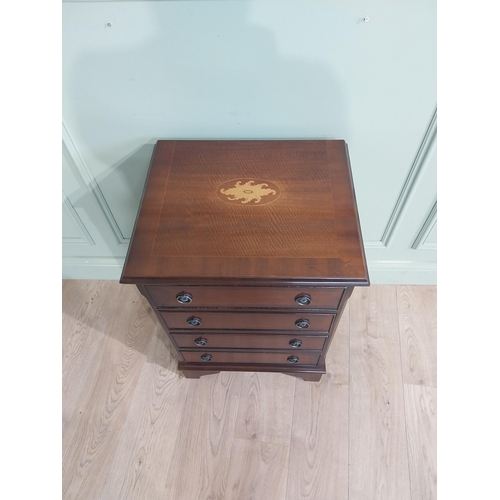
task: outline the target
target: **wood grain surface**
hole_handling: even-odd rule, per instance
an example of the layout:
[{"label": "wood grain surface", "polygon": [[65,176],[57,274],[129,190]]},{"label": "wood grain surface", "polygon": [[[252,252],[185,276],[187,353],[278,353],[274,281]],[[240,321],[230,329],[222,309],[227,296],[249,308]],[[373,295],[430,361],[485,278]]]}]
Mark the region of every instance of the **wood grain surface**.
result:
[{"label": "wood grain surface", "polygon": [[[312,288],[303,286],[287,287],[262,287],[254,286],[228,287],[220,286],[216,287],[188,286],[178,285],[174,286],[146,286],[145,289],[157,307],[183,307],[175,298],[179,292],[191,294],[192,300],[186,307],[225,307],[230,304],[234,307],[279,307],[292,308],[304,310],[315,308],[322,308],[337,309],[339,303],[345,288],[341,287]],[[299,306],[295,301],[295,297],[307,293],[311,298],[311,302],[307,305]]]},{"label": "wood grain surface", "polygon": [[237,424],[235,434],[237,438],[277,444],[284,444],[289,445],[293,413],[294,394],[296,379],[283,374],[261,373],[247,373],[245,375],[239,408]]},{"label": "wood grain surface", "polygon": [[[313,278],[343,280],[368,285],[368,277],[346,143],[340,140],[264,141],[221,141],[159,140],[156,146],[121,280],[122,284],[168,280],[178,278],[278,278],[282,279]],[[281,193],[270,203],[227,203],[220,198],[220,186],[234,179],[235,186],[242,178],[267,180],[275,184]]]},{"label": "wood grain surface", "polygon": [[287,500],[286,480],[289,446],[257,441],[250,441],[242,439],[234,439],[231,457],[231,464],[226,492],[224,500],[259,500],[267,498],[275,500]]},{"label": "wood grain surface", "polygon": [[164,491],[166,498],[178,499],[182,498],[204,500],[223,499],[228,474],[242,380],[242,375],[225,372],[197,380],[189,381],[188,392],[176,441]]},{"label": "wood grain surface", "polygon": [[112,459],[116,451],[122,426],[127,418],[138,380],[146,357],[144,353],[155,327],[154,317],[150,308],[131,287],[114,288],[115,293],[108,294],[105,305],[106,313],[101,315],[101,321],[93,327],[100,330],[105,334],[103,340],[88,376],[72,417],[68,423],[63,442],[64,453],[63,458],[68,468],[63,480],[63,494],[65,498],[94,498],[102,488],[107,477]]},{"label": "wood grain surface", "polygon": [[436,286],[411,286],[399,285],[397,291],[399,318],[399,329],[400,333],[403,376],[403,383],[423,385],[430,387],[436,387],[436,347],[437,343],[436,334]]},{"label": "wood grain surface", "polygon": [[229,335],[225,332],[220,334],[209,332],[189,333],[172,333],[171,336],[179,348],[198,348],[196,341],[201,342],[206,341],[206,349],[219,348],[229,349],[233,348],[246,349],[291,349],[290,341],[300,340],[302,344],[294,349],[297,352],[310,349],[315,350],[321,350],[324,346],[326,337],[317,336],[309,334],[268,334],[264,333],[256,334],[241,333],[237,334],[233,333]]},{"label": "wood grain surface", "polygon": [[349,313],[345,311],[332,343],[327,360],[327,372],[318,383],[314,384],[300,380],[296,382],[288,480],[288,500],[342,500],[348,498],[349,392]]},{"label": "wood grain surface", "polygon": [[[164,498],[164,486],[168,480],[168,471],[170,466],[187,396],[187,383],[176,371],[176,362],[161,339],[162,332],[161,327],[157,326],[148,348],[147,355],[126,420],[121,431],[118,445],[106,481],[99,498],[122,500],[146,498],[153,500]],[[162,445],[156,446],[159,441]]]},{"label": "wood grain surface", "polygon": [[62,344],[63,352],[62,363],[63,429],[72,417],[80,395],[98,352],[104,338],[97,329],[91,326],[107,320],[107,313],[106,306],[112,293],[117,293],[118,289],[112,286],[113,282],[79,281],[65,281],[62,293],[62,325],[63,333]]},{"label": "wood grain surface", "polygon": [[[209,350],[202,350],[198,351],[180,351],[186,362],[191,362],[196,363],[202,361],[202,356],[209,354],[211,361],[205,363],[210,370],[211,363],[233,363],[241,366],[250,365],[246,368],[251,371],[251,365],[265,364],[272,365],[276,370],[276,365],[293,366],[300,366],[307,365],[315,367],[317,365],[320,355],[311,353],[303,352],[299,353],[295,351],[291,352],[244,352],[239,351],[231,352],[221,352]],[[289,362],[289,358],[295,361],[293,364]]]},{"label": "wood grain surface", "polygon": [[411,500],[430,499],[435,499],[437,495],[437,468],[436,457],[437,453],[436,444],[436,415],[437,411],[436,404],[437,392],[436,388],[405,384],[404,388],[405,394],[405,410],[407,425],[408,450],[411,490]]},{"label": "wood grain surface", "polygon": [[397,300],[395,286],[388,286],[354,290],[350,300],[350,357],[351,375],[349,409],[350,431],[350,445],[349,498],[355,500],[369,498],[373,500],[411,500],[408,467],[407,440],[406,434],[400,346],[399,341]]},{"label": "wood grain surface", "polygon": [[[310,311],[298,312],[231,312],[198,311],[168,312],[161,312],[169,329],[189,329],[193,331],[202,329],[231,330],[269,330],[274,329],[301,332],[319,332],[328,333],[335,315],[329,314],[314,313]],[[310,324],[308,328],[303,329],[296,326],[296,322],[304,319],[308,320]],[[193,317],[199,318],[201,325],[195,327],[191,326],[187,320]]]},{"label": "wood grain surface", "polygon": [[326,360],[327,373],[316,383],[277,373],[227,372],[189,380],[177,371],[174,350],[147,303],[134,286],[124,286],[115,282],[67,281],[63,283],[63,490],[62,499],[227,500],[269,499],[286,500],[389,499],[436,500],[436,388],[426,384],[435,381],[433,350],[421,341],[404,384],[405,331],[411,328],[412,338],[429,339],[436,312],[432,287],[376,286],[355,290],[340,322]]}]

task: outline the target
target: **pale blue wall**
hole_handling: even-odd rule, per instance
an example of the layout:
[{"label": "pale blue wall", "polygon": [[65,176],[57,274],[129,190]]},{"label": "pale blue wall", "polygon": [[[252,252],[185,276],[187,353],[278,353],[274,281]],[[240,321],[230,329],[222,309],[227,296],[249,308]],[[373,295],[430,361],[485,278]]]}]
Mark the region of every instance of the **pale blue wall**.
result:
[{"label": "pale blue wall", "polygon": [[[96,202],[106,217],[94,227],[95,245],[74,245],[67,240],[64,253],[74,265],[80,257],[123,259],[133,225],[153,143],[159,138],[206,139],[342,138],[348,141],[367,255],[381,281],[403,262],[425,271],[427,281],[435,279],[435,250],[424,246],[412,247],[435,201],[435,138],[423,145],[430,150],[419,161],[417,154],[436,110],[436,2],[421,1],[348,1],[293,2],[205,1],[66,2],[63,6],[63,114],[69,163],[64,167],[65,178],[83,169],[78,189],[69,187],[70,181],[65,181],[65,193],[82,221]],[[383,237],[392,216],[405,227],[395,232],[389,246]]]}]

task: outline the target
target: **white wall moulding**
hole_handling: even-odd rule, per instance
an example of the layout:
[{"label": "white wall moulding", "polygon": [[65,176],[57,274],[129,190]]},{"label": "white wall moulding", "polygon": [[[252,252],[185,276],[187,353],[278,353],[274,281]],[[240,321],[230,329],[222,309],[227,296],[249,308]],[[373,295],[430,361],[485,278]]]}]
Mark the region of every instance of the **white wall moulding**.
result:
[{"label": "white wall moulding", "polygon": [[386,247],[382,241],[365,241],[364,244],[365,249],[385,249]]},{"label": "white wall moulding", "polygon": [[401,284],[424,285],[437,285],[437,264],[433,262],[399,261],[372,261],[368,260],[368,267],[371,284]]},{"label": "white wall moulding", "polygon": [[62,279],[91,279],[114,280],[119,280],[121,274],[125,259],[121,258],[83,257],[63,257],[62,262]]},{"label": "white wall moulding", "polygon": [[417,183],[432,149],[436,147],[437,127],[437,108],[432,117],[421,144],[418,150],[409,172],[393,210],[381,239],[382,243],[389,248],[400,220],[408,206],[412,192]]},{"label": "white wall moulding", "polygon": [[[64,245],[96,245],[85,225],[72,204],[63,191],[62,193],[63,213],[63,228],[62,241]],[[71,224],[71,227],[65,227],[65,222]],[[71,233],[71,228],[76,229],[77,232]],[[65,218],[64,211],[68,217],[68,219]]]},{"label": "white wall moulding", "polygon": [[435,202],[423,224],[413,244],[412,243],[412,248],[416,250],[437,250],[437,243],[433,241],[429,241],[429,235],[435,230],[437,222],[437,202]]},{"label": "white wall moulding", "polygon": [[128,245],[131,238],[126,238],[123,234],[96,180],[87,164],[76,143],[69,131],[63,119],[62,126],[62,141],[68,153],[86,186],[94,195],[112,230],[116,237],[119,244]]}]

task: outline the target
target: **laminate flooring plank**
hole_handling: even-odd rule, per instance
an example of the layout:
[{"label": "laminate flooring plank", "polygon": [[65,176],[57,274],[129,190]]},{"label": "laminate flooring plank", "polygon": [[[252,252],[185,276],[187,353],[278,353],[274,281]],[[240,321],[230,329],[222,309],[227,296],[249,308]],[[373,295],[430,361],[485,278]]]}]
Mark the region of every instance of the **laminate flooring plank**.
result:
[{"label": "laminate flooring plank", "polygon": [[399,316],[399,321],[403,374],[403,383],[423,385],[430,387],[437,387],[436,352],[436,286],[415,286],[399,285],[397,289]]},{"label": "laminate flooring plank", "polygon": [[148,303],[135,288],[110,281],[63,281],[63,499],[232,500],[268,499],[279,500],[344,500],[434,500],[436,491],[435,384],[435,287],[375,286],[355,290],[342,317],[326,359],[328,372],[317,384],[281,374],[224,373],[190,380],[178,375],[174,352]]},{"label": "laminate flooring plank", "polygon": [[124,315],[121,306],[123,300],[129,300],[130,305],[135,308],[137,303],[144,303],[137,290],[130,287],[126,289],[117,282],[92,280],[65,280],[63,295],[63,318],[62,341],[63,351],[62,382],[63,432],[62,450],[65,457],[74,433],[78,428],[78,421],[88,413],[80,404],[85,390],[88,392],[95,380],[96,373],[103,355],[107,354],[110,343],[119,342],[124,330],[121,325],[119,330],[112,327],[119,315]]},{"label": "laminate flooring plank", "polygon": [[62,411],[63,431],[72,416],[79,397],[105,334],[98,328],[100,323],[107,320],[106,304],[109,293],[113,291],[108,281],[63,280],[62,305]]},{"label": "laminate flooring plank", "polygon": [[235,437],[239,439],[244,439],[289,446],[290,442],[293,411],[293,407],[296,378],[291,376],[277,373],[245,373],[241,395]]},{"label": "laminate flooring plank", "polygon": [[327,355],[327,372],[318,383],[307,382],[297,379],[295,393],[287,490],[287,500],[344,500],[348,498],[348,447],[349,423],[348,419],[349,405],[349,307],[347,305],[338,327]]},{"label": "laminate flooring plank", "polygon": [[437,491],[437,451],[436,402],[437,390],[434,388],[405,384],[405,405],[407,425],[408,447],[412,500],[436,500]]},{"label": "laminate flooring plank", "polygon": [[392,285],[356,289],[350,299],[350,357],[349,446],[349,500],[410,500],[410,489],[403,386],[402,381],[401,353],[399,341],[396,288]]},{"label": "laminate flooring plank", "polygon": [[146,361],[143,367],[128,414],[126,421],[119,435],[117,449],[103,489],[98,497],[103,500],[140,499],[149,500],[164,499],[168,472],[181,421],[184,416],[184,408],[189,382],[177,372],[177,360],[166,346],[166,335],[158,323],[155,334],[150,343]]},{"label": "laminate flooring plank", "polygon": [[289,450],[288,446],[242,439],[234,439],[231,457],[231,462],[228,481],[224,500],[287,500],[286,492],[287,468]]},{"label": "laminate flooring plank", "polygon": [[207,375],[200,378],[187,380],[188,392],[178,434],[164,487],[166,500],[223,500],[229,471],[230,458],[243,375],[239,373],[223,372],[216,375]]},{"label": "laminate flooring plank", "polygon": [[350,371],[349,367],[350,363],[350,305],[348,301],[345,307],[339,322],[338,326],[326,357],[326,374],[321,378],[332,378],[335,384],[349,385]]},{"label": "laminate flooring plank", "polygon": [[156,327],[151,308],[145,303],[135,287],[127,287],[115,282],[112,286],[118,287],[116,293],[111,294],[107,303],[107,314],[101,325],[92,325],[106,334],[105,338],[86,381],[72,418],[68,424],[63,437],[63,500],[96,498],[104,483],[117,447],[117,438],[125,421],[146,356],[144,354]]}]

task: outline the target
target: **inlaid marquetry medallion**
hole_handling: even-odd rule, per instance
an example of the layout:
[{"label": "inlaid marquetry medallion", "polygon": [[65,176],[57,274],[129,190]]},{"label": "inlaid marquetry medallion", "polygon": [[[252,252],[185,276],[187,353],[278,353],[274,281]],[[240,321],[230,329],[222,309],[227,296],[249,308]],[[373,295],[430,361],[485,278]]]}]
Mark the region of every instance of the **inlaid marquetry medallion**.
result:
[{"label": "inlaid marquetry medallion", "polygon": [[280,190],[278,186],[272,182],[266,180],[254,179],[233,179],[218,186],[217,191],[217,196],[222,200],[230,204],[245,205],[264,205],[274,201],[280,196]]}]

